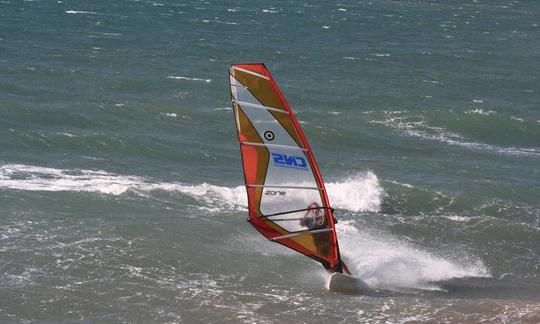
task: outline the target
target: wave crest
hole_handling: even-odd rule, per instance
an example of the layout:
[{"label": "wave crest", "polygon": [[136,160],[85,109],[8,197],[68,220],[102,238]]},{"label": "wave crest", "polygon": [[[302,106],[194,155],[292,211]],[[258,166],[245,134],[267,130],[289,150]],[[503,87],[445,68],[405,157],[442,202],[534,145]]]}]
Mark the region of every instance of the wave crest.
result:
[{"label": "wave crest", "polygon": [[[63,169],[17,164],[7,164],[0,166],[0,188],[6,189],[30,191],[57,191],[92,192],[113,195],[120,195],[129,192],[145,195],[149,192],[160,190],[171,192],[180,192],[196,199],[203,204],[202,208],[217,211],[229,209],[245,210],[247,206],[247,197],[244,186],[228,187],[205,183],[193,185],[176,182],[158,182],[138,176],[120,175],[100,170]],[[334,207],[356,212],[363,211],[379,212],[384,192],[375,174],[370,172],[351,177],[339,182],[331,182],[326,185],[330,199]]]},{"label": "wave crest", "polygon": [[327,183],[326,185],[331,203],[336,208],[344,209],[356,212],[376,212],[380,211],[382,201],[385,194],[376,175],[373,172],[369,171],[363,174],[359,174],[345,179],[344,181]]}]

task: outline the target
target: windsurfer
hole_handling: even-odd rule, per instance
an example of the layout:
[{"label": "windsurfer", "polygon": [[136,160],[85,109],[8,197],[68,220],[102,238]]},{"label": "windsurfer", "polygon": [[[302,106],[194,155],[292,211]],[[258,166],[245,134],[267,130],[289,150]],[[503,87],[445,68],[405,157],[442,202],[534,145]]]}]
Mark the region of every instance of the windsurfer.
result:
[{"label": "windsurfer", "polygon": [[300,225],[308,227],[308,229],[312,230],[319,229],[326,227],[326,218],[322,212],[319,206],[316,202],[312,202],[307,208],[306,212],[303,218],[300,219]]},{"label": "windsurfer", "polygon": [[[310,230],[322,229],[327,227],[327,223],[325,215],[320,206],[316,202],[312,202],[307,208],[306,212],[303,218],[300,219],[300,225],[306,227]],[[329,241],[327,232],[320,233],[313,233],[312,235],[314,244],[318,252],[323,255],[328,255],[330,251]]]}]

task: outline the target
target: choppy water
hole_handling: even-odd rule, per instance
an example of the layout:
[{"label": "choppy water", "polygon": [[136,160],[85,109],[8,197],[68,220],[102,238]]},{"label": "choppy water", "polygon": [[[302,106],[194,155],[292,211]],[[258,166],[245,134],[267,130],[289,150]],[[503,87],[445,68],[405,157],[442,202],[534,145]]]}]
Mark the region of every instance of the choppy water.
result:
[{"label": "choppy water", "polygon": [[[276,322],[280,323],[355,322],[540,322],[540,65],[540,5],[534,1],[410,1],[280,2],[163,1],[0,1],[0,322]],[[318,264],[263,239],[246,222],[246,200],[229,96],[227,70],[229,63],[265,61],[296,112],[315,151],[340,223],[338,227],[342,253],[350,268],[374,289],[368,295],[344,295],[326,290],[326,275]]]}]

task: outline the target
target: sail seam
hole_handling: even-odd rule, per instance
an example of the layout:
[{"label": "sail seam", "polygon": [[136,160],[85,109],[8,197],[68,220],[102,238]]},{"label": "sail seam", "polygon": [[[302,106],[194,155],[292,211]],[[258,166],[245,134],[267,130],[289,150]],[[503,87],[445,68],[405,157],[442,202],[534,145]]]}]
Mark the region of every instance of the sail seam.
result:
[{"label": "sail seam", "polygon": [[295,186],[275,185],[270,185],[252,184],[246,184],[246,187],[261,188],[275,188],[294,189],[298,189],[317,190],[323,190],[323,188],[317,187],[299,186]]},{"label": "sail seam", "polygon": [[244,145],[255,146],[271,147],[278,148],[289,149],[305,151],[306,153],[307,149],[293,146],[276,144],[263,143],[247,142],[239,142]]},{"label": "sail seam", "polygon": [[239,87],[245,89],[249,89],[249,88],[243,85],[237,84],[230,84],[231,87]]},{"label": "sail seam", "polygon": [[333,211],[334,211],[334,208],[330,207],[318,207],[314,208],[308,208],[293,210],[265,215],[259,216],[262,218],[266,218],[269,220],[274,221],[277,219],[270,219],[270,217],[271,217],[288,214],[300,212],[312,210],[320,210],[327,209]]},{"label": "sail seam", "polygon": [[284,114],[289,114],[289,112],[281,109],[275,108],[257,104],[241,101],[239,101],[235,99],[233,99],[232,102],[238,105],[244,106],[252,108],[267,110],[278,112]]}]

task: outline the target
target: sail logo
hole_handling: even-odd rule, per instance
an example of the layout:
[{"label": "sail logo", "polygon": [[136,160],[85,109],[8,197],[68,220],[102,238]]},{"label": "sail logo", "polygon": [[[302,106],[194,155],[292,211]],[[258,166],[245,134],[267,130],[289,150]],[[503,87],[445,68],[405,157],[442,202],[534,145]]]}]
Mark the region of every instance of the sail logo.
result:
[{"label": "sail logo", "polygon": [[279,153],[272,153],[272,157],[273,163],[276,166],[281,167],[298,169],[306,171],[307,169],[307,162],[305,158],[304,157],[285,154]]}]

